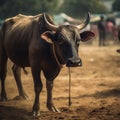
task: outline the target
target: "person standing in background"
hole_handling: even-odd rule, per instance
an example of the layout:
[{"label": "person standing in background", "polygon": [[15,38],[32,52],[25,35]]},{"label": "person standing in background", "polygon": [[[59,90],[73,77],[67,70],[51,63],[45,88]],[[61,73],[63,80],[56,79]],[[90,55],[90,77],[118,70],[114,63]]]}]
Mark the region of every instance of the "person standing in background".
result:
[{"label": "person standing in background", "polygon": [[[120,43],[120,24],[118,27],[118,37]],[[120,52],[120,48],[116,50],[119,54]]]},{"label": "person standing in background", "polygon": [[100,18],[100,22],[99,20],[98,25],[99,39],[99,46],[105,46],[106,32],[106,30],[104,18],[102,15]]}]

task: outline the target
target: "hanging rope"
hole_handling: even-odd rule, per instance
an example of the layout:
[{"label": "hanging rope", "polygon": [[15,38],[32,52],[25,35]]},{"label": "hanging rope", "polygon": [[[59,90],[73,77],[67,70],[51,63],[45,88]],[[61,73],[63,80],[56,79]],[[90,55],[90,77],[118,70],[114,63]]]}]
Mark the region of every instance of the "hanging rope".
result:
[{"label": "hanging rope", "polygon": [[61,69],[63,66],[64,65],[61,65],[58,59],[55,51],[55,47],[54,42],[52,45],[53,47],[52,51],[53,49],[53,54],[57,63]]},{"label": "hanging rope", "polygon": [[[69,105],[70,107],[72,103],[71,100],[71,74],[70,67],[68,67],[69,77]],[[54,44],[52,45],[53,47],[53,52],[55,59],[57,63],[60,67],[61,69],[63,67],[60,63],[56,55],[55,50]]]},{"label": "hanging rope", "polygon": [[71,100],[71,74],[70,67],[68,67],[69,77],[69,105],[70,107],[72,103]]}]

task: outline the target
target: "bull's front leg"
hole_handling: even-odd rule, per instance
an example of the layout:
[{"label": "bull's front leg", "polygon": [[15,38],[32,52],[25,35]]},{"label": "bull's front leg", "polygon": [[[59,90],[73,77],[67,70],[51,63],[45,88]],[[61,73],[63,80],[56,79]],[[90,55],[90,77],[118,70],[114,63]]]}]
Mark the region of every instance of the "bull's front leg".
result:
[{"label": "bull's front leg", "polygon": [[46,83],[47,93],[47,108],[51,111],[56,112],[60,112],[54,105],[53,103],[52,96],[53,82],[54,81],[48,81],[47,79]]},{"label": "bull's front leg", "polygon": [[36,117],[40,116],[40,109],[39,104],[40,106],[39,97],[39,96],[42,90],[43,85],[41,81],[40,74],[40,70],[34,69],[32,69],[32,72],[34,84],[35,98],[33,108],[33,116]]}]

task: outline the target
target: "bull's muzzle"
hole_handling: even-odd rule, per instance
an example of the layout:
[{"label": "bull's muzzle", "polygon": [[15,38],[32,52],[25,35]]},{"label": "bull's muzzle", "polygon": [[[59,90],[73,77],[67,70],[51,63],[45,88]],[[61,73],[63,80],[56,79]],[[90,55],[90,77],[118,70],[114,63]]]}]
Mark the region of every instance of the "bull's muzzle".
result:
[{"label": "bull's muzzle", "polygon": [[80,59],[68,59],[67,63],[66,61],[66,66],[69,67],[73,67],[82,66],[82,60]]}]

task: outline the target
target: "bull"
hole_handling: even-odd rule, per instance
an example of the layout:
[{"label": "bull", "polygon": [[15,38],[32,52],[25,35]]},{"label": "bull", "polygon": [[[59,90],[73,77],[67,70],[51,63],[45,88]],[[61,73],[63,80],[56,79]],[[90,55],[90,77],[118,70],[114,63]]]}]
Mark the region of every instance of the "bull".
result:
[{"label": "bull", "polygon": [[22,15],[20,14],[14,17],[6,19],[1,29],[0,34],[0,76],[2,89],[1,90],[1,100],[7,100],[6,92],[5,87],[5,81],[7,69],[7,62],[8,58],[14,63],[13,70],[14,76],[16,80],[18,85],[19,95],[25,97],[26,97],[26,95],[22,87],[21,80],[21,68],[28,67],[32,68],[31,69],[32,75],[34,83],[34,87],[35,97],[33,106],[32,111],[33,109],[33,116],[38,116],[40,115],[39,100],[40,102],[39,97],[42,90],[43,85],[41,79],[41,72],[42,70],[46,79],[47,99],[47,104],[46,102],[47,107],[50,111],[59,112],[59,111],[54,105],[52,99],[52,94],[53,84],[54,80],[59,73],[62,67],[65,63],[67,67],[72,67],[81,66],[82,64],[81,58],[78,55],[78,50],[80,42],[80,41],[84,42],[90,40],[93,36],[94,38],[94,33],[90,31],[87,31],[81,32],[82,29],[86,27],[90,20],[90,16],[89,12],[88,15],[84,23],[82,23],[79,25],[73,26],[75,25],[61,25],[59,26],[55,25],[49,14],[43,13],[44,14],[39,14],[35,16],[30,16]]}]

